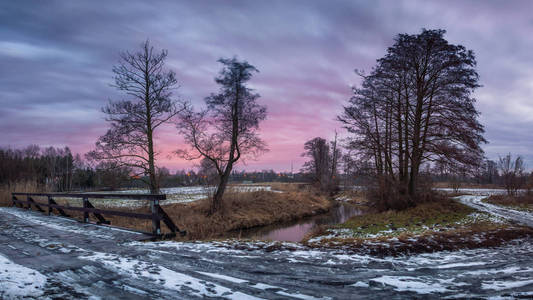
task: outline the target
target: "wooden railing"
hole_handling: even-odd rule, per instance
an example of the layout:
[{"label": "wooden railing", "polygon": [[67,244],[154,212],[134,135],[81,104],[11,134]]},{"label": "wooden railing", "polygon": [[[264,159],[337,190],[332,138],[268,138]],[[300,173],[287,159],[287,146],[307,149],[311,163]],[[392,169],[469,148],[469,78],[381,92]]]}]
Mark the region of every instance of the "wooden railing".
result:
[{"label": "wooden railing", "polygon": [[[42,207],[48,207],[47,212],[49,216],[55,208],[62,217],[72,217],[65,212],[65,210],[79,211],[84,213],[82,222],[89,223],[89,215],[92,213],[97,220],[96,224],[106,224],[110,225],[110,221],[105,219],[104,215],[110,215],[141,219],[152,220],[152,232],[142,232],[151,235],[156,238],[166,238],[176,236],[176,233],[185,234],[185,232],[179,230],[172,220],[160,206],[160,200],[166,200],[166,195],[156,194],[122,194],[80,193],[12,193],[12,202],[14,206],[29,209],[33,206],[40,212],[46,212]],[[140,200],[149,200],[151,213],[147,214],[122,211],[104,209],[100,209],[93,206],[89,199],[117,199]],[[59,205],[53,198],[73,198],[82,199],[83,207]],[[162,220],[171,233],[162,234],[160,223]],[[47,203],[39,202],[33,199],[37,197],[47,197]],[[22,200],[23,196],[27,199]]]}]

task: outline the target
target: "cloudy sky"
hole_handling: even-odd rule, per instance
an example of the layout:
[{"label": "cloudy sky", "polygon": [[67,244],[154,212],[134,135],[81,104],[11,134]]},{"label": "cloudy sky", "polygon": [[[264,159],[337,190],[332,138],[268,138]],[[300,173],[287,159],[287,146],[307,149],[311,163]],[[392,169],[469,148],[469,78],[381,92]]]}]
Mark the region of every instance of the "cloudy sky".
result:
[{"label": "cloudy sky", "polygon": [[[260,102],[268,107],[268,119],[261,125],[261,135],[268,143],[270,150],[256,161],[248,161],[245,167],[250,170],[268,168],[289,171],[292,160],[297,170],[303,161],[300,156],[305,141],[316,136],[331,138],[335,129],[342,130],[335,118],[350,95],[350,86],[360,83],[353,69],[371,69],[377,58],[382,57],[398,33],[418,33],[422,28],[447,30],[446,38],[452,43],[464,45],[476,53],[482,87],[476,92],[477,104],[490,143],[484,146],[487,156],[493,159],[508,152],[524,155],[529,168],[533,167],[533,16],[533,1],[325,1],[1,1],[0,9],[0,146],[20,147],[33,143],[45,146],[68,146],[75,152],[84,153],[92,148],[97,137],[105,133],[107,126],[100,108],[110,99],[123,99],[122,95],[109,85],[113,82],[112,66],[117,63],[120,50],[136,50],[142,41],[149,38],[157,48],[169,50],[168,67],[176,72],[180,86],[176,96],[200,105],[208,94],[218,90],[213,80],[221,66],[215,61],[220,57],[236,56],[248,61],[260,70],[251,83],[261,97]],[[163,153],[159,163],[173,169],[188,167],[190,163],[165,155],[181,146],[181,139],[170,126],[158,134],[158,146]]]}]

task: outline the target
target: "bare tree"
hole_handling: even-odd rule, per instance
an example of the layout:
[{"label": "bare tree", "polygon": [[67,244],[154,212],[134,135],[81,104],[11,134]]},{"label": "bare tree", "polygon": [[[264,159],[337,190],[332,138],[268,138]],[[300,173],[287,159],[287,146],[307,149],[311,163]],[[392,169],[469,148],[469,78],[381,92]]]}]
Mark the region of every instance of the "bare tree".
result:
[{"label": "bare tree", "polygon": [[222,206],[222,198],[234,165],[240,159],[245,156],[254,157],[266,150],[265,144],[259,137],[257,133],[259,122],[266,118],[266,107],[259,105],[256,101],[260,96],[247,86],[247,82],[251,79],[254,72],[259,72],[256,68],[247,62],[233,59],[219,59],[218,61],[223,64],[223,68],[215,79],[216,83],[220,85],[220,91],[216,94],[212,94],[205,99],[207,109],[196,113],[190,107],[180,115],[180,122],[177,127],[180,133],[184,135],[186,142],[190,145],[190,149],[176,151],[180,156],[189,160],[204,158],[209,160],[215,168],[218,175],[218,185],[212,199],[210,214],[216,213]]},{"label": "bare tree", "polygon": [[157,154],[154,143],[154,136],[156,129],[167,122],[185,108],[181,103],[172,99],[172,92],[177,86],[177,80],[174,72],[165,69],[166,50],[157,53],[148,41],[144,41],[140,50],[134,53],[127,52],[121,53],[119,64],[112,69],[115,76],[115,87],[126,94],[131,99],[111,102],[101,110],[107,115],[106,120],[111,123],[111,127],[106,134],[100,137],[96,143],[96,149],[87,155],[98,160],[113,161],[119,167],[127,167],[135,171],[137,176],[148,176],[148,181],[142,179],[149,187],[151,193],[159,193],[159,187],[155,162]]},{"label": "bare tree", "polygon": [[523,186],[526,180],[525,169],[523,158],[521,156],[517,156],[514,160],[510,152],[503,157],[499,157],[498,165],[503,181],[504,186],[506,189],[509,196],[516,196],[518,192]]},{"label": "bare tree", "polygon": [[304,144],[304,148],[305,152],[301,155],[311,159],[303,164],[302,171],[306,173],[311,174],[313,182],[319,184],[320,188],[323,189],[327,186],[329,175],[330,177],[330,149],[327,141],[319,136],[308,141]]},{"label": "bare tree", "polygon": [[311,159],[303,164],[302,171],[311,175],[313,181],[319,186],[322,191],[333,192],[337,189],[338,183],[338,161],[341,153],[337,146],[337,134],[335,131],[335,139],[330,144],[324,139],[320,137],[313,138],[304,144],[304,148],[305,152],[301,155]]},{"label": "bare tree", "polygon": [[476,63],[473,52],[460,45],[449,44],[444,38],[445,30],[423,30],[422,33],[414,35],[400,34],[385,56],[377,61],[377,65],[369,75],[358,72],[363,78],[362,86],[353,90],[354,94],[339,119],[352,136],[347,146],[355,151],[358,159],[373,163],[376,180],[388,188],[392,185],[396,187],[396,192],[409,206],[417,202],[418,185],[420,169],[424,164],[442,162],[461,171],[470,167],[479,165],[483,157],[483,152],[480,146],[486,140],[482,137],[483,127],[477,120],[479,113],[474,106],[475,100],[471,95],[478,86],[478,75],[475,69]]}]

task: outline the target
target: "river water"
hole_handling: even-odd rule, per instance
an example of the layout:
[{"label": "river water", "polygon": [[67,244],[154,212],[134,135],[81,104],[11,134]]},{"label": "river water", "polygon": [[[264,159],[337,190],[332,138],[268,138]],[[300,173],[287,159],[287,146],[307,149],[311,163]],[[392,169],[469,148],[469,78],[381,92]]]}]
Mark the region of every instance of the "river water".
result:
[{"label": "river water", "polygon": [[353,216],[362,214],[362,211],[349,204],[340,204],[326,213],[306,218],[296,221],[254,228],[232,233],[230,237],[244,238],[260,240],[278,241],[300,242],[316,225],[330,225],[342,223],[344,222]]}]

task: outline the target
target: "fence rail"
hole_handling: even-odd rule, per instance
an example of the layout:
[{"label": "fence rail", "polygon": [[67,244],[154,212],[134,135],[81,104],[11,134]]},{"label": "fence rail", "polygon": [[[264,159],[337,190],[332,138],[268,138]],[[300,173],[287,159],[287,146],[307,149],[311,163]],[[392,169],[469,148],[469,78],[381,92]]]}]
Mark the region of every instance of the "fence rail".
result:
[{"label": "fence rail", "polygon": [[[46,212],[42,207],[48,207],[47,212],[49,216],[55,208],[61,216],[68,217],[72,217],[64,211],[67,210],[83,212],[83,223],[89,223],[89,215],[93,214],[96,219],[98,219],[97,224],[106,224],[110,225],[110,221],[105,219],[104,215],[110,215],[141,219],[152,220],[152,233],[142,232],[151,235],[156,238],[162,238],[175,237],[177,232],[184,236],[185,231],[180,231],[171,219],[161,207],[159,202],[166,199],[166,195],[156,194],[119,194],[81,193],[12,193],[12,202],[14,206],[31,210],[33,205],[39,212]],[[149,200],[151,213],[147,214],[95,208],[88,199],[104,199],[106,198],[117,199],[140,200]],[[81,207],[59,205],[53,198],[75,198],[82,199],[83,206]],[[167,234],[162,234],[160,222],[162,221],[171,232]],[[33,197],[47,197],[46,203],[36,201]]]}]

